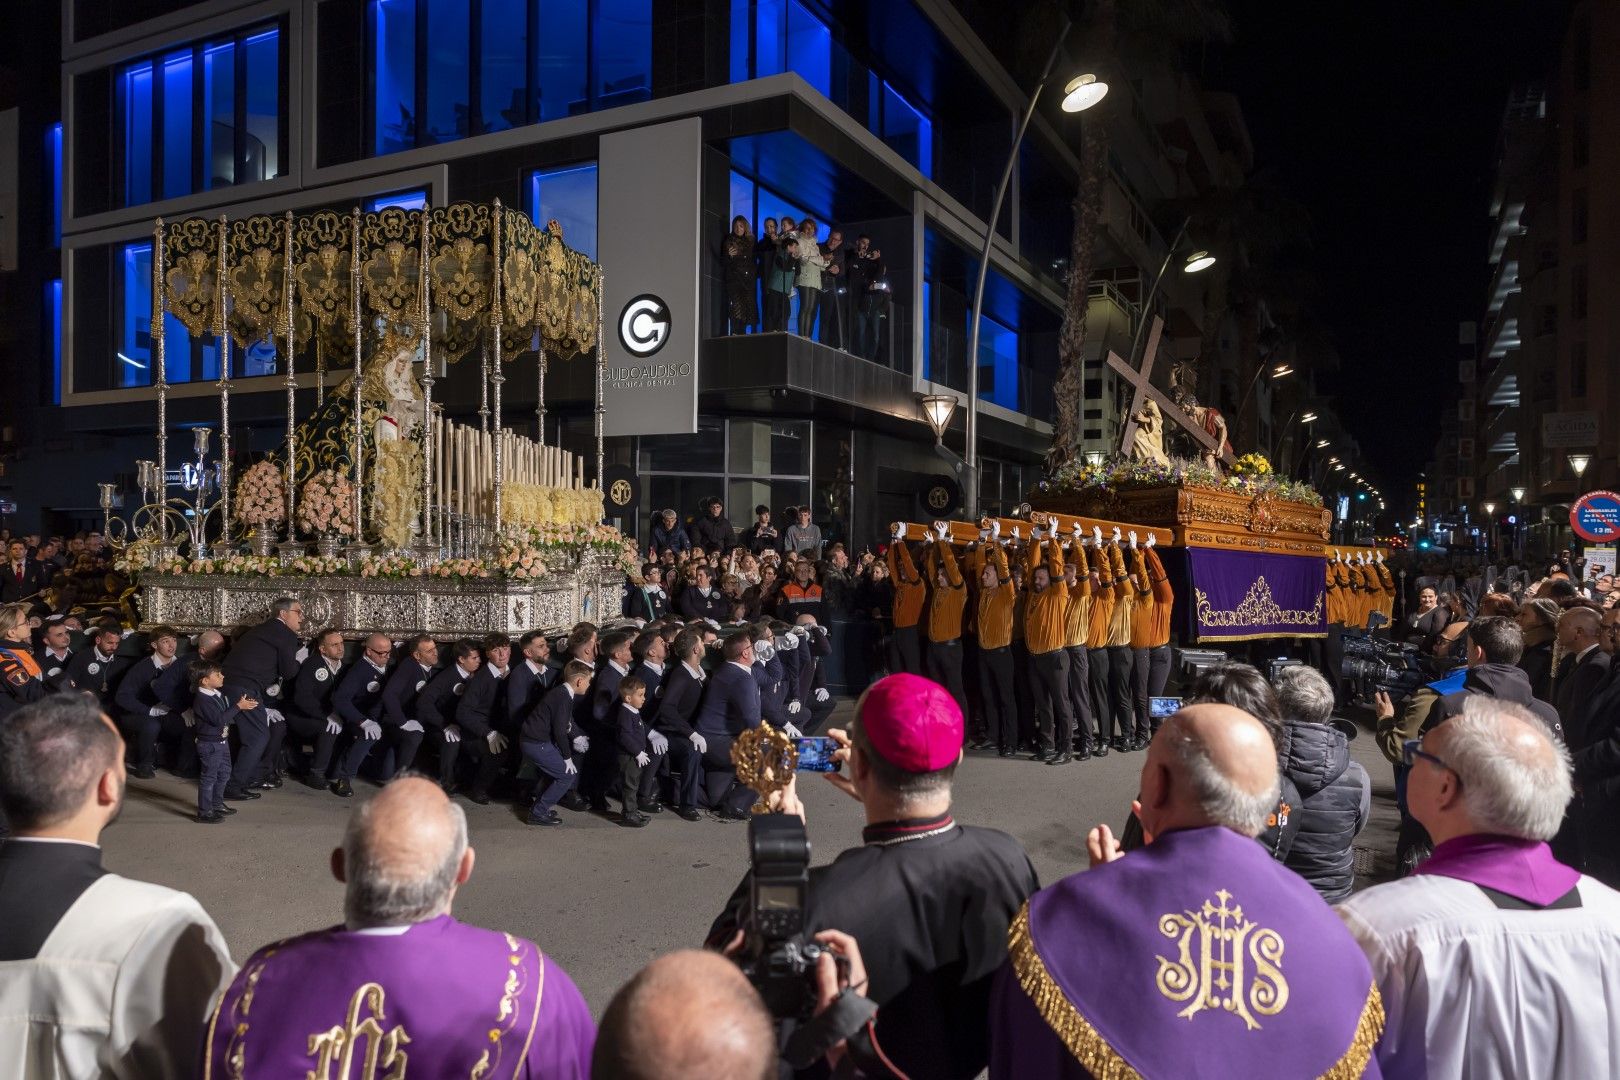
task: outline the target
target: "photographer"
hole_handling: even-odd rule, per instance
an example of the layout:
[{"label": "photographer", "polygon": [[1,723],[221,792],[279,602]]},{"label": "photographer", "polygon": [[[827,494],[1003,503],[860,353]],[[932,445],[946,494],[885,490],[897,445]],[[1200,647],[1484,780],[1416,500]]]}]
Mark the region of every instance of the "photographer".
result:
[{"label": "photographer", "polygon": [[869,360],[876,357],[880,337],[879,330],[891,295],[886,266],[879,250],[872,248],[869,236],[860,235],[848,260],[848,285],[854,317],[853,352]]},{"label": "photographer", "polygon": [[[811,869],[802,922],[805,935],[835,927],[860,940],[870,981],[866,995],[880,1008],[874,1031],[896,1069],[913,1077],[974,1077],[987,1065],[989,997],[993,975],[1006,956],[1007,927],[1039,882],[1025,853],[1014,839],[997,831],[955,824],[950,811],[952,776],[961,757],[963,718],[951,696],[937,683],[901,673],[878,681],[861,697],[850,732],[831,731],[841,772],[825,774],[829,781],[864,804],[863,845],[843,852],[829,865]],[[729,943],[745,925],[753,881],[746,876],[709,932],[710,945]]]}]

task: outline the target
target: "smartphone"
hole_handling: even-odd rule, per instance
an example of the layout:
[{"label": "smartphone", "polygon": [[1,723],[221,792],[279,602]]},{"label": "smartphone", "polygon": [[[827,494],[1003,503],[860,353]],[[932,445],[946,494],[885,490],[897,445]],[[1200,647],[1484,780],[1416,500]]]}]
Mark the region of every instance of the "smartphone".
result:
[{"label": "smartphone", "polygon": [[826,737],[802,737],[796,740],[798,757],[797,764],[797,771],[826,772],[839,771],[840,765],[832,756],[839,748],[839,744],[833,739]]},{"label": "smartphone", "polygon": [[1157,696],[1149,698],[1149,716],[1153,719],[1160,719],[1167,718],[1177,712],[1182,706],[1184,700],[1180,697],[1162,697]]}]

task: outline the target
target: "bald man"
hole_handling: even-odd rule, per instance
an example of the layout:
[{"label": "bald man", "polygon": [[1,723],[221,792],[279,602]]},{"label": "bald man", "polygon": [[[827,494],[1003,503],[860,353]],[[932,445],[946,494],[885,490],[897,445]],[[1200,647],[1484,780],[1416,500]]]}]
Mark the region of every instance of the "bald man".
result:
[{"label": "bald man", "polygon": [[1558,830],[1573,792],[1569,754],[1533,712],[1512,702],[1474,694],[1459,711],[1405,746],[1407,806],[1435,842],[1433,855],[1406,878],[1366,890],[1342,903],[1338,911],[1367,954],[1389,1015],[1377,1058],[1385,1076],[1595,1077],[1615,1075],[1615,1047],[1620,1045],[1620,989],[1611,975],[1620,963],[1620,894],[1556,860],[1547,842]]},{"label": "bald man", "polygon": [[478,1074],[498,1064],[502,1076],[581,1078],[589,1075],[595,1027],[583,998],[565,972],[530,941],[458,922],[451,915],[453,900],[472,875],[475,862],[463,811],[431,780],[407,773],[356,809],[331,860],[332,875],[345,886],[343,924],[268,946],[251,956],[216,1008],[207,1030],[207,1075],[253,1078],[347,1074],[351,1058],[375,1059],[376,1075],[410,1075],[441,1076]]},{"label": "bald man", "polygon": [[756,991],[735,963],[713,952],[686,949],[654,960],[618,991],[605,1012],[592,1063],[593,1080],[702,1080],[713,1076],[739,1080],[771,1080],[778,1075],[774,1022]]},{"label": "bald man", "polygon": [[330,785],[332,793],[344,798],[353,797],[352,780],[371,751],[383,739],[382,714],[382,694],[392,654],[392,642],[383,634],[371,634],[364,640],[360,659],[344,674],[332,696],[333,711],[343,726],[343,735],[351,742],[339,761]]},{"label": "bald man", "polygon": [[1603,613],[1596,608],[1581,606],[1567,609],[1560,614],[1556,627],[1556,641],[1563,655],[1555,674],[1553,700],[1563,726],[1565,739],[1573,750],[1583,749],[1591,739],[1583,732],[1574,730],[1574,721],[1609,671],[1611,657],[1600,646],[1600,626]]},{"label": "bald man", "polygon": [[1123,854],[1106,825],[1093,829],[1088,839],[1093,868],[1034,894],[1009,930],[1009,960],[999,974],[992,1004],[991,1078],[1086,1077],[1134,1073],[1151,1076],[1246,1075],[1363,1075],[1382,1025],[1381,1004],[1365,957],[1315,890],[1253,842],[1277,802],[1279,783],[1273,741],[1258,720],[1232,706],[1200,703],[1177,712],[1152,738],[1134,806],[1148,841],[1143,848]]}]

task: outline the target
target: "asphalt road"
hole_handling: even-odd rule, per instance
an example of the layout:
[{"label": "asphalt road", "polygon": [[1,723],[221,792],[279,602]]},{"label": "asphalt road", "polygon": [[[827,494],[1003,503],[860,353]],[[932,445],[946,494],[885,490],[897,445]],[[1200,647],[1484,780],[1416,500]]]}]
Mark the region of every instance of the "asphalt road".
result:
[{"label": "asphalt road", "polygon": [[[642,830],[623,829],[610,818],[561,811],[567,825],[552,830],[527,827],[511,805],[465,805],[477,861],[472,879],[455,900],[454,914],[467,922],[507,930],[536,941],[570,972],[598,1016],[617,987],[656,954],[700,942],[746,867],[746,826],[710,819],[690,824],[666,812]],[[217,921],[238,962],[264,943],[342,921],[342,887],[330,876],[330,852],[339,844],[350,802],[292,783],[248,805],[221,827],[194,824],[195,786],[162,773],[153,781],[130,780],[124,813],[102,839],[110,870],[192,892]],[[1085,867],[1085,831],[1103,820],[1119,828],[1127,814],[1145,755],[1137,752],[1058,767],[971,753],[956,774],[955,813],[959,822],[1004,830],[1023,842],[1044,884]],[[861,806],[816,776],[804,774],[801,783],[815,862],[830,861],[841,849],[860,843]],[[1385,797],[1391,786],[1368,738],[1352,744]],[[1363,836],[1362,844],[1393,850],[1386,797],[1382,822]],[[374,789],[359,784],[362,799]]]}]

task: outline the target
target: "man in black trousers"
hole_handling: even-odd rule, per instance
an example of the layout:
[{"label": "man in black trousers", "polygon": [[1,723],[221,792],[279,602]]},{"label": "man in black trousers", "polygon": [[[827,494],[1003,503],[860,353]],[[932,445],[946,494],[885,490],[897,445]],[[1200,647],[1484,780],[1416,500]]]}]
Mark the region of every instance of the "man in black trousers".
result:
[{"label": "man in black trousers", "polygon": [[469,681],[482,664],[481,652],[477,644],[463,640],[453,645],[453,662],[440,669],[428,682],[418,695],[415,715],[428,731],[424,734],[437,746],[439,758],[439,783],[447,794],[454,794],[456,766],[464,737],[459,722],[459,704]]},{"label": "man in black trousers", "polygon": [[226,699],[233,702],[245,697],[258,701],[258,706],[241,714],[238,723],[239,747],[225,795],[227,800],[258,799],[257,787],[279,787],[282,781],[271,776],[272,764],[267,758],[272,718],[281,723],[277,703],[282,700],[282,685],[290,687],[307,653],[298,637],[303,625],[303,606],[295,597],[285,596],[273,602],[269,619],[247,631],[236,641],[221,666],[226,680],[222,691]]},{"label": "man in black trousers", "polygon": [[504,690],[505,730],[511,732],[518,731],[545,694],[553,687],[560,676],[560,670],[550,665],[551,645],[542,630],[530,630],[519,638],[519,660],[511,666]]},{"label": "man in black trousers", "polygon": [[381,720],[394,753],[392,769],[383,765],[384,782],[400,772],[409,770],[424,738],[426,728],[416,715],[419,696],[432,676],[438,662],[438,644],[428,635],[418,634],[405,641],[403,657],[383,689]]},{"label": "man in black trousers", "polygon": [[[588,752],[591,740],[574,726],[576,701],[587,699],[593,672],[589,664],[574,659],[564,667],[560,684],[552,688],[525,720],[519,734],[521,753],[542,775],[544,784],[526,820],[527,824],[545,827],[559,826],[563,821],[553,808],[574,792],[579,772],[574,755]],[[584,808],[577,800],[571,808]]]},{"label": "man in black trousers", "polygon": [[724,662],[716,668],[694,722],[694,729],[704,738],[703,765],[709,807],[724,820],[746,820],[756,795],[737,780],[729,752],[736,736],[759,725],[761,718],[760,692],[753,674],[753,645],[749,633],[743,631],[734,633],[723,641],[721,649]]},{"label": "man in black trousers", "polygon": [[672,772],[678,774],[676,785],[677,814],[685,820],[694,821],[701,819],[698,803],[703,780],[702,758],[708,744],[705,737],[697,733],[693,725],[701,702],[706,675],[701,665],[705,650],[701,636],[693,630],[683,629],[676,635],[672,648],[673,658],[662,681],[658,705],[652,719],[652,728],[669,740],[667,758]]},{"label": "man in black trousers", "polygon": [[306,786],[318,789],[326,787],[336,740],[343,730],[342,722],[335,713],[333,699],[342,676],[345,642],[337,629],[325,629],[313,638],[314,651],[303,663],[293,681],[291,693],[287,700],[285,727],[294,740],[294,752],[298,750],[305,739],[314,743],[314,755],[302,778]]},{"label": "man in black trousers", "polygon": [[382,737],[382,690],[392,652],[390,639],[381,634],[371,634],[365,640],[361,657],[343,677],[333,697],[333,707],[351,741],[340,762],[329,790],[340,797],[351,798],[354,794],[351,782],[363,762]]},{"label": "man in black trousers", "polygon": [[[505,758],[511,736],[504,730],[506,715],[505,689],[511,668],[511,641],[503,634],[495,633],[486,636],[481,643],[484,662],[467,681],[456,711],[456,722],[462,734],[461,749],[475,765],[476,770],[467,797],[476,804],[485,805],[490,801],[489,792]],[[513,726],[509,732],[514,733],[519,729]]]}]

